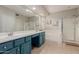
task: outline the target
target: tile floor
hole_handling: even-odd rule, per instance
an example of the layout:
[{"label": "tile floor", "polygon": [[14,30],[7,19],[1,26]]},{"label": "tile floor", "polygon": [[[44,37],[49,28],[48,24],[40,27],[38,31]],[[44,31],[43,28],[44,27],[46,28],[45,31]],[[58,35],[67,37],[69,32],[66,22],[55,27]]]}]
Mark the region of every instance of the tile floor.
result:
[{"label": "tile floor", "polygon": [[59,44],[56,42],[54,42],[47,40],[46,41],[44,44],[45,45],[43,45],[39,48],[34,48],[32,52],[32,54],[78,54],[79,52],[79,47],[75,46],[68,45],[64,44]]}]

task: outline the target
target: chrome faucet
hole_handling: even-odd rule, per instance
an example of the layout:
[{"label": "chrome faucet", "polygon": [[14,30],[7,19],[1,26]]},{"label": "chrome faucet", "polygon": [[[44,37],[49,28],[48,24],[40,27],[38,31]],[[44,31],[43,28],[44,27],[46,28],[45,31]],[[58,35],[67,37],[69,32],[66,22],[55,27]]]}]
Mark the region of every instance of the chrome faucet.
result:
[{"label": "chrome faucet", "polygon": [[13,34],[13,32],[9,32],[8,35],[8,36],[12,36]]}]

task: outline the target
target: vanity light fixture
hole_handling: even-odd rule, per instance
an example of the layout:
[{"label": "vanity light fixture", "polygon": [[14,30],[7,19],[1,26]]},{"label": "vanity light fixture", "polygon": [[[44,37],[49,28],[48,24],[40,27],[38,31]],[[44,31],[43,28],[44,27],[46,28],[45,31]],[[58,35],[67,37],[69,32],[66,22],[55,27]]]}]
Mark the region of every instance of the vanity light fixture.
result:
[{"label": "vanity light fixture", "polygon": [[36,8],[34,7],[31,9],[36,10]]}]

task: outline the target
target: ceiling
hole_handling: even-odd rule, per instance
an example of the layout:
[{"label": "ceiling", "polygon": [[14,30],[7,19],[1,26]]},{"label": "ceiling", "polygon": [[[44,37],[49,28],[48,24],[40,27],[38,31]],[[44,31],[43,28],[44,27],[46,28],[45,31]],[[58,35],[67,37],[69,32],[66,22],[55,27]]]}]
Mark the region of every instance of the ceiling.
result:
[{"label": "ceiling", "polygon": [[30,17],[33,16],[40,15],[41,16],[45,16],[50,14],[59,12],[71,9],[78,8],[79,6],[79,5],[5,5],[3,6],[13,10],[14,11],[19,14]]},{"label": "ceiling", "polygon": [[52,6],[48,5],[46,6],[45,7],[50,14],[53,13],[59,12],[71,9],[78,8],[79,6],[79,5],[50,5]]}]

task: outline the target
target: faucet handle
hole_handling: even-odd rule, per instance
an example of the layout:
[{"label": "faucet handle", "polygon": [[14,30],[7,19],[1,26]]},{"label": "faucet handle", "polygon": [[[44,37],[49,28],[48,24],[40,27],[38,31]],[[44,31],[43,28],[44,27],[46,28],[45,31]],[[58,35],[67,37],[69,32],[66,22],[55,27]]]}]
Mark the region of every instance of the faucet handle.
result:
[{"label": "faucet handle", "polygon": [[12,36],[13,34],[13,32],[11,32],[7,34],[9,35],[7,36]]}]

